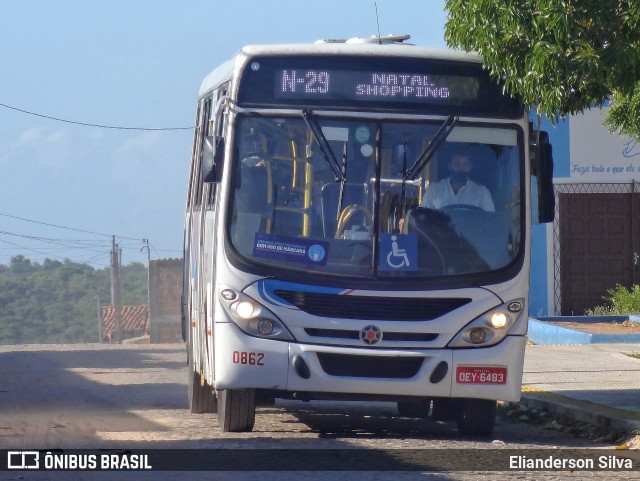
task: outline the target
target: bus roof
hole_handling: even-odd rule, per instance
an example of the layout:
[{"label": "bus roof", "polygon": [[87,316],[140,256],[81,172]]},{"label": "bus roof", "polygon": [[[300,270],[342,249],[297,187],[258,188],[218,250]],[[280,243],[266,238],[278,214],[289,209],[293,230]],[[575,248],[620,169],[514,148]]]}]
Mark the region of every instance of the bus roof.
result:
[{"label": "bus roof", "polygon": [[232,58],[222,64],[205,77],[200,88],[199,95],[201,96],[232,78],[235,71],[239,71],[246,63],[250,59],[257,56],[288,56],[307,55],[330,56],[353,55],[366,57],[371,56],[383,57],[430,58],[466,62],[482,63],[481,57],[477,54],[448,49],[423,47],[395,42],[393,43],[379,44],[366,41],[362,42],[326,41],[312,44],[249,45],[244,47]]}]

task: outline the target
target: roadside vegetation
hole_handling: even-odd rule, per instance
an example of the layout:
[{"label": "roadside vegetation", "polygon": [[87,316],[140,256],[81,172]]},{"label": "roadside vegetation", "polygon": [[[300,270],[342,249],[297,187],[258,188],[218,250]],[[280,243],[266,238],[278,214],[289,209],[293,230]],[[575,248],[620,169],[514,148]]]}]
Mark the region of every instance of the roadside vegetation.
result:
[{"label": "roadside vegetation", "polygon": [[448,19],[445,28],[445,38],[449,46],[479,52],[487,69],[497,78],[504,78],[507,92],[521,94],[526,105],[532,105],[540,116],[545,116],[554,121],[595,107],[608,106],[605,112],[605,125],[614,132],[640,140],[640,3],[623,0],[592,1],[576,0],[549,1],[477,0],[445,0]]},{"label": "roadside vegetation", "polygon": [[[0,344],[60,343],[98,342],[98,300],[100,305],[111,304],[110,268],[96,269],[89,265],[66,260],[60,261],[46,259],[41,263],[33,262],[23,256],[14,256],[8,265],[0,265]],[[121,268],[122,305],[147,304],[147,269],[142,263],[132,263]]]},{"label": "roadside vegetation", "polygon": [[603,298],[605,304],[585,311],[586,315],[592,316],[613,315],[640,315],[640,285],[634,285],[629,289],[617,283],[615,287],[607,290],[607,294]]}]

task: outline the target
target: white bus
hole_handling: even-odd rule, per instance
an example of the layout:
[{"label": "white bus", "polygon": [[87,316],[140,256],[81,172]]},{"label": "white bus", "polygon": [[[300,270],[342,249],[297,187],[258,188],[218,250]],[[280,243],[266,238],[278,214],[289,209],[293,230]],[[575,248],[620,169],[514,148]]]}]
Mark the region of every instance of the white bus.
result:
[{"label": "white bus", "polygon": [[190,410],[195,413],[217,412],[222,431],[250,431],[254,427],[256,406],[275,399],[384,400],[397,403],[399,415],[454,421],[463,435],[488,435],[493,431],[497,400],[519,401],[527,327],[531,223],[550,220],[553,214],[551,148],[544,133],[531,131],[527,110],[484,70],[478,55],[404,44],[408,35],[369,40],[323,41],[308,45],[247,46],[204,79],[199,96],[185,222],[183,333],[188,352]]}]

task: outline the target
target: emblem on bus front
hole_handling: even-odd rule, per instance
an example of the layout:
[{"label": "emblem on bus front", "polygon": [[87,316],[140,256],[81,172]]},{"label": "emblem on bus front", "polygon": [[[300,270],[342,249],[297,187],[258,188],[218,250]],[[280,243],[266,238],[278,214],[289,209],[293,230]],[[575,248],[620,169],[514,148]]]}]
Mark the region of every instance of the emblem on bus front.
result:
[{"label": "emblem on bus front", "polygon": [[381,330],[376,326],[372,325],[368,325],[363,328],[360,332],[360,339],[367,344],[372,345],[377,344],[381,342],[383,338],[383,334]]}]

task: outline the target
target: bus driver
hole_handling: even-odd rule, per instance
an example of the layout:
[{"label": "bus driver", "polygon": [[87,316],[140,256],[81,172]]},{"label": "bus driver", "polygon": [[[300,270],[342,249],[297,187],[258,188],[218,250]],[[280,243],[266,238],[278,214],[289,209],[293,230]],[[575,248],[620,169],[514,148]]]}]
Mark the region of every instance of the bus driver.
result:
[{"label": "bus driver", "polygon": [[450,176],[432,184],[427,187],[421,202],[421,206],[433,209],[440,209],[448,205],[461,204],[478,207],[488,212],[494,212],[495,210],[490,192],[486,187],[470,179],[473,165],[470,155],[465,152],[454,152],[448,163],[448,168]]}]

